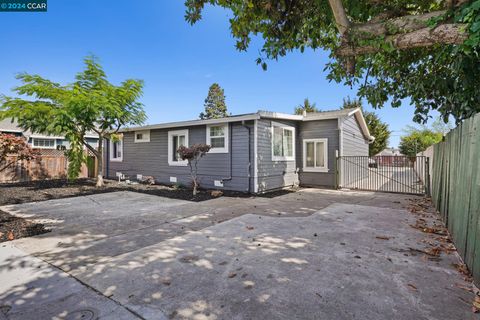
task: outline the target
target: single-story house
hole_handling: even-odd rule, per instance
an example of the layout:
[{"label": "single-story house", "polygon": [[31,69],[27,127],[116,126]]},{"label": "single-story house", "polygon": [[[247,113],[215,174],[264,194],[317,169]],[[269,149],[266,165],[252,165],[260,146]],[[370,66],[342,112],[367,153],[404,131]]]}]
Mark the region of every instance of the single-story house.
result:
[{"label": "single-story house", "polygon": [[184,121],[121,129],[122,137],[120,141],[108,141],[106,148],[106,175],[111,178],[123,176],[133,179],[142,176],[152,176],[158,183],[190,185],[191,180],[188,165],[178,157],[176,150],[182,145],[188,146],[199,143],[209,144],[213,147],[199,163],[199,171],[200,183],[202,187],[257,193],[296,185],[334,187],[336,182],[336,155],[361,155],[368,156],[368,146],[373,140],[368,129],[361,110],[357,108],[295,115],[261,111],[255,113],[232,116],[216,119]]},{"label": "single-story house", "polygon": [[[29,144],[33,149],[45,151],[52,150],[61,150],[68,149],[70,145],[68,140],[63,136],[55,136],[39,133],[32,132],[29,130],[24,130],[20,127],[18,125],[16,121],[9,118],[5,118],[7,119],[0,120],[0,133],[9,134],[17,136],[22,136],[26,138]],[[97,134],[93,132],[88,132],[85,137],[88,144],[95,148],[98,146],[98,141],[99,139]]]}]

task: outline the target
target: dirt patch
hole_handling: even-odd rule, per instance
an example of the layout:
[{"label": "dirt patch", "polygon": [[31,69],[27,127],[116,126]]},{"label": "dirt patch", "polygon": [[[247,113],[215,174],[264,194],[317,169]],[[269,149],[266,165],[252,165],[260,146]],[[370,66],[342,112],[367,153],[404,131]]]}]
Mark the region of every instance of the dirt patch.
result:
[{"label": "dirt patch", "polygon": [[23,218],[17,217],[5,212],[0,210],[0,242],[4,242],[26,237],[29,237],[45,233],[50,232],[50,230],[46,229],[44,225],[39,223],[35,223],[29,220]]},{"label": "dirt patch", "polygon": [[[182,188],[176,188],[171,186],[161,185],[129,184],[112,180],[106,180],[104,188],[95,188],[95,180],[87,179],[81,179],[76,181],[56,180],[49,180],[10,184],[0,184],[0,205],[17,204],[38,201],[88,195],[111,192],[122,191],[130,191],[171,198],[198,202],[215,198],[209,190],[202,190],[194,197],[190,189]],[[230,197],[252,197],[252,195],[247,193],[222,190],[223,196]],[[262,197],[276,197],[292,191],[280,190],[262,195]]]}]

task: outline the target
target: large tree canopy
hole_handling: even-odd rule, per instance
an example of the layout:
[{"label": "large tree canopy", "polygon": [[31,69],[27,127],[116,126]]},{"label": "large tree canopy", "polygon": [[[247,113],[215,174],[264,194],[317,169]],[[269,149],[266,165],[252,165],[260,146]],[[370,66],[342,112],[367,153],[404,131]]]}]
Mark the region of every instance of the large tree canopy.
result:
[{"label": "large tree canopy", "polygon": [[186,20],[192,24],[202,19],[202,11],[206,3],[230,9],[233,15],[230,21],[232,34],[237,40],[236,47],[239,51],[248,49],[252,36],[261,35],[264,40],[257,63],[267,68],[266,60],[279,58],[294,50],[323,49],[331,52],[331,60],[326,67],[329,71],[329,79],[349,85],[359,85],[359,97],[365,97],[370,104],[377,108],[389,103],[396,107],[400,106],[401,100],[409,98],[415,107],[415,122],[427,121],[430,110],[437,109],[446,121],[450,115],[459,121],[480,111],[480,96],[477,89],[480,85],[480,62],[479,58],[480,36],[480,0],[381,0],[263,0],[255,1],[233,0],[186,0]]},{"label": "large tree canopy", "polygon": [[[84,148],[88,148],[96,156],[98,172],[97,179],[97,186],[103,186],[103,138],[116,139],[116,133],[122,126],[142,124],[146,118],[142,104],[137,100],[142,96],[143,82],[138,80],[130,79],[124,81],[117,86],[110,83],[103,69],[94,57],[86,57],[85,62],[85,69],[77,75],[74,83],[63,85],[46,79],[38,75],[20,74],[16,77],[23,83],[13,90],[19,97],[1,97],[0,104],[0,119],[8,117],[16,119],[22,128],[37,132],[55,135],[64,135],[69,140],[70,146],[67,154],[69,161],[69,176],[73,178],[77,177],[82,163],[86,161]],[[86,135],[94,131],[99,137],[99,142],[97,148],[92,147],[86,140]]]}]

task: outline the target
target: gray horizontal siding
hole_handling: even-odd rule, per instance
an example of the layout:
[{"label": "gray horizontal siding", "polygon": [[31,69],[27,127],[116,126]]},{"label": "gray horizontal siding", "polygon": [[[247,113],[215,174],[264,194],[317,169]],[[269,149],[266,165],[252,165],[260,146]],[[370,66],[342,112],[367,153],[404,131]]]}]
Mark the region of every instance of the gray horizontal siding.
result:
[{"label": "gray horizontal siding", "polygon": [[[289,161],[272,161],[272,138],[271,131],[272,121],[263,119],[257,121],[257,127],[258,135],[257,140],[258,188],[259,192],[267,191],[298,184],[298,177],[295,160]],[[274,122],[285,124],[296,128],[296,135],[298,132],[298,128],[296,122],[292,121],[275,121]],[[298,140],[296,136],[294,140]]]},{"label": "gray horizontal siding", "polygon": [[351,116],[344,120],[342,125],[343,135],[343,155],[348,156],[368,156],[368,152],[369,148],[368,141],[364,136],[360,126],[355,116]]},{"label": "gray horizontal siding", "polygon": [[[355,116],[353,115],[343,120],[342,126],[343,138],[342,156],[369,156],[369,148],[368,141],[365,137]],[[341,161],[340,185],[347,188],[352,184],[368,176],[368,160],[365,158],[346,158]]]},{"label": "gray horizontal siding", "polygon": [[[164,184],[170,184],[170,177],[176,177],[178,182],[189,186],[191,182],[189,166],[169,166],[168,161],[168,133],[169,129],[156,129],[150,131],[150,142],[134,143],[134,132],[124,132],[123,162],[108,161],[108,177],[115,177],[117,172],[121,172],[133,179],[138,174],[154,177],[157,182]],[[214,188],[214,180],[231,179],[224,181],[224,190],[248,191],[251,178],[251,171],[249,166],[248,149],[249,141],[248,130],[239,123],[231,123],[230,128],[230,138],[232,158],[229,153],[210,153],[203,157],[199,162],[198,170],[201,186],[205,188]],[[189,130],[189,145],[200,143],[206,143],[206,125],[181,128],[176,128],[171,130]],[[253,136],[253,121],[247,125],[251,128],[251,133]],[[230,174],[230,159],[232,159],[231,168]]]},{"label": "gray horizontal siding", "polygon": [[[335,187],[335,179],[336,151],[339,150],[339,140],[338,119],[331,119],[329,120],[308,121],[300,123],[299,138],[297,144],[297,161],[301,169],[299,174],[300,184],[306,186],[318,186]],[[321,139],[324,138],[328,139],[328,172],[303,172],[303,139]]]}]

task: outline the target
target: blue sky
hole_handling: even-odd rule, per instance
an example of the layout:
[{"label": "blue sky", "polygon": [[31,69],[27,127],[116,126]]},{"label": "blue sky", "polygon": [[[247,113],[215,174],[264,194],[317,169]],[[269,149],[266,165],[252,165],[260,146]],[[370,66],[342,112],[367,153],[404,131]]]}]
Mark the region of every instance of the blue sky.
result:
[{"label": "blue sky", "polygon": [[[149,118],[148,123],[195,119],[203,109],[203,102],[212,83],[217,82],[224,88],[229,111],[234,114],[254,112],[258,110],[267,110],[289,113],[307,97],[322,110],[334,109],[341,106],[344,97],[356,95],[356,91],[342,85],[328,82],[323,70],[329,56],[321,51],[290,54],[277,62],[270,62],[267,73],[254,63],[261,43],[256,40],[247,53],[235,51],[234,40],[230,34],[227,12],[217,8],[207,9],[203,20],[192,26],[185,22],[183,1],[133,0],[48,0],[48,13],[0,13],[0,28],[2,32],[2,49],[0,53],[0,94],[11,94],[11,89],[18,84],[14,77],[17,72],[35,73],[61,83],[71,82],[76,72],[82,69],[82,58],[91,53],[99,57],[111,81],[117,83],[127,78],[137,78],[146,81],[142,100]],[[414,108],[405,102],[399,110],[387,107],[376,112],[394,130],[390,145],[397,146],[402,129],[411,122]]]}]

